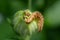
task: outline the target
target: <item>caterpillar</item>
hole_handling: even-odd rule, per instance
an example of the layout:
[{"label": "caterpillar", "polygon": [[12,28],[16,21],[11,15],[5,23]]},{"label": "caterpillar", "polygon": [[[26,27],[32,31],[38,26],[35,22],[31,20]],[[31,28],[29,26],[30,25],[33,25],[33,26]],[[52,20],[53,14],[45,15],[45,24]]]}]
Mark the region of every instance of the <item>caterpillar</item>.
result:
[{"label": "caterpillar", "polygon": [[25,12],[25,15],[29,17],[24,19],[26,20],[25,21],[27,24],[31,22],[35,19],[38,19],[38,23],[37,21],[38,26],[38,30],[39,32],[42,31],[44,22],[44,20],[43,16],[40,12],[36,11],[31,14],[28,13],[30,12]]}]

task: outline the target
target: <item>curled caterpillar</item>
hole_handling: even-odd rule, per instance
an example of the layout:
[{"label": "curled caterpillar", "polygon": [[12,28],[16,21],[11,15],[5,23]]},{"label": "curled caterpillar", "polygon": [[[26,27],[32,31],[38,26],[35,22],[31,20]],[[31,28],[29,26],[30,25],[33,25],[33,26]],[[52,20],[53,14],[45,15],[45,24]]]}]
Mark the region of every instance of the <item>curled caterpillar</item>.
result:
[{"label": "curled caterpillar", "polygon": [[29,17],[25,19],[25,22],[28,23],[32,22],[34,19],[38,19],[38,23],[37,21],[38,25],[38,31],[40,32],[43,28],[44,20],[43,16],[40,12],[36,11],[34,12],[31,14],[30,14],[27,12],[24,14]]}]

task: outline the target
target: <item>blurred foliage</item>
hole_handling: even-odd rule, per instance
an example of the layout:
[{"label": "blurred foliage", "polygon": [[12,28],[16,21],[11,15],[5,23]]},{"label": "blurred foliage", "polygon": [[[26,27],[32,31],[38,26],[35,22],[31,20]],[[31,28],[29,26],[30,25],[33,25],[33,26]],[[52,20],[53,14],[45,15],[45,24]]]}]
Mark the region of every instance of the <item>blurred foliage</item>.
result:
[{"label": "blurred foliage", "polygon": [[[45,21],[43,31],[41,32],[37,35],[36,34],[36,39],[33,40],[60,40],[60,0],[32,0],[32,11],[39,11],[44,15]],[[0,40],[18,40],[18,35],[16,35],[16,34],[13,30],[9,23],[8,23],[6,19],[8,18],[12,18],[12,17],[14,14],[15,13],[19,10],[23,10],[28,8],[28,0],[0,0]],[[33,38],[33,37],[32,36],[32,38]]]}]

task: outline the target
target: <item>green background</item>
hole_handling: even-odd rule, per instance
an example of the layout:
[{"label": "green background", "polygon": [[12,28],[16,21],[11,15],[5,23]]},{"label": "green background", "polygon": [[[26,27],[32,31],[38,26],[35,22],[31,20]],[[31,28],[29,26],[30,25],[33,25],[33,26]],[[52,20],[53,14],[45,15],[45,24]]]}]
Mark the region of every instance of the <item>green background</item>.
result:
[{"label": "green background", "polygon": [[[34,40],[60,40],[60,0],[32,0],[31,5],[32,5],[31,8],[32,6],[31,11],[39,11],[43,14],[44,18],[44,27],[42,31],[43,32],[41,32],[37,35],[36,36],[37,39]],[[19,10],[23,10],[28,9],[28,1],[30,0],[0,0],[0,40],[18,40],[18,36],[16,34],[13,30],[9,23],[8,24],[7,18],[12,18],[12,17],[14,14],[15,13]]]}]

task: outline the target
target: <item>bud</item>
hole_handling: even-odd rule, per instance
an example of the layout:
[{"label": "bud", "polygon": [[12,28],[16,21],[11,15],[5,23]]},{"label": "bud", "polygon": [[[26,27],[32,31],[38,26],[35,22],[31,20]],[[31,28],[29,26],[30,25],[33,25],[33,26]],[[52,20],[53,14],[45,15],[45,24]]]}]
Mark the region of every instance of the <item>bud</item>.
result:
[{"label": "bud", "polygon": [[[44,21],[42,20],[41,19],[41,15],[37,12],[33,12],[33,13],[29,11],[31,10],[21,10],[17,12],[16,12],[13,18],[13,23],[14,27],[13,27],[16,32],[19,33],[20,36],[23,37],[31,36],[33,33],[37,33],[39,29],[42,29],[42,27],[41,28],[39,24],[41,20],[42,22]],[[41,24],[43,27],[43,23],[41,23]],[[39,27],[38,28],[38,26],[39,26]]]}]

